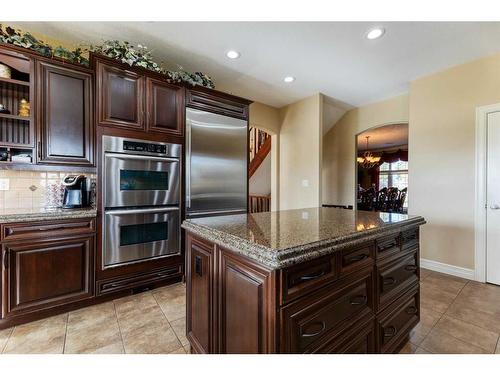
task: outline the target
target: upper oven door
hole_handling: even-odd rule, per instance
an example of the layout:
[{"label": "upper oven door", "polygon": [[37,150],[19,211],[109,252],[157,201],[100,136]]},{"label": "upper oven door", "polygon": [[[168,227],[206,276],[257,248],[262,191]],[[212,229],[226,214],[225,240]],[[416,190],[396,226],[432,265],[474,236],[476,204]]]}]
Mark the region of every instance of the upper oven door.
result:
[{"label": "upper oven door", "polygon": [[105,153],[104,172],[104,204],[106,208],[169,205],[178,205],[180,200],[180,170],[179,159],[172,158],[111,153]]}]

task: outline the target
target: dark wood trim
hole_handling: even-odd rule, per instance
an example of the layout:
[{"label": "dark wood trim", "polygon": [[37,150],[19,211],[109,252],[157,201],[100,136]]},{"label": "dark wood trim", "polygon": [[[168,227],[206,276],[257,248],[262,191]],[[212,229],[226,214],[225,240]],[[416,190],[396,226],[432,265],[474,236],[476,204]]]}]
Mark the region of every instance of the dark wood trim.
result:
[{"label": "dark wood trim", "polygon": [[251,178],[265,159],[271,150],[271,137],[268,137],[264,143],[250,163],[249,167],[248,178]]}]

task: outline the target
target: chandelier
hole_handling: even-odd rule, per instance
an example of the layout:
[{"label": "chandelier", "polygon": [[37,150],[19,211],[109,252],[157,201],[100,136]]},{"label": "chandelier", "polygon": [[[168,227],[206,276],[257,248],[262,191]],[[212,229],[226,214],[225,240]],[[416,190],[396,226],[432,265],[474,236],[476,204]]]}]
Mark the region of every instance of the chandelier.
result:
[{"label": "chandelier", "polygon": [[366,150],[361,157],[359,156],[357,157],[357,161],[359,165],[363,168],[369,169],[374,167],[380,161],[381,157],[379,156],[374,156],[369,150],[369,140],[370,136],[366,136]]}]

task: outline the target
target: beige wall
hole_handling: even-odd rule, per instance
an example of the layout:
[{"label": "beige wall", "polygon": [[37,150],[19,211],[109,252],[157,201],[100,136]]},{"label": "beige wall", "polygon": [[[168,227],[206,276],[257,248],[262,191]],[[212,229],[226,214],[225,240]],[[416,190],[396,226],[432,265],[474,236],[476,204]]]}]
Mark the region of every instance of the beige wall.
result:
[{"label": "beige wall", "polygon": [[466,268],[474,268],[474,208],[475,160],[475,111],[476,107],[500,102],[500,55],[493,56],[458,66],[412,82],[410,92],[409,163],[409,179],[410,213],[424,216],[428,223],[422,229],[422,257]]},{"label": "beige wall", "polygon": [[[279,154],[280,164],[280,210],[311,207],[321,206],[321,191],[322,127],[323,117],[322,113],[323,95],[316,94],[280,109],[281,126],[280,131],[280,150]],[[308,182],[308,186],[303,186],[304,179]]]},{"label": "beige wall", "polygon": [[408,95],[405,94],[383,101],[350,110],[323,136],[323,153],[322,174],[323,193],[322,204],[354,205],[355,196],[355,135],[370,128],[386,124],[408,122],[409,114]]}]

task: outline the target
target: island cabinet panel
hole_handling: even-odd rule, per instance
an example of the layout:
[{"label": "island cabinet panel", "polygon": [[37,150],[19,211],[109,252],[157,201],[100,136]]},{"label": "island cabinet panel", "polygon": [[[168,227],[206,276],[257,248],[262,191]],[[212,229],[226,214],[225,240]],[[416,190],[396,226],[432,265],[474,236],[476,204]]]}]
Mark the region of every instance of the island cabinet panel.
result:
[{"label": "island cabinet panel", "polygon": [[136,130],[144,130],[144,78],[140,75],[132,71],[124,70],[114,66],[108,65],[98,61],[96,68],[97,74],[98,115],[100,125],[104,125]]},{"label": "island cabinet panel", "polygon": [[38,163],[49,164],[93,165],[93,157],[94,135],[92,123],[92,75],[93,74],[43,62],[37,62],[38,84],[38,103],[39,107],[38,118]]},{"label": "island cabinet panel", "polygon": [[373,321],[374,304],[372,282],[372,269],[368,268],[356,277],[343,279],[339,284],[322,288],[317,292],[284,307],[281,314],[282,329],[281,350],[286,353],[314,353],[321,349],[325,342],[331,342],[333,338],[340,335],[361,318],[366,317]]},{"label": "island cabinet panel", "polygon": [[260,269],[253,264],[238,257],[234,257],[228,252],[221,250],[220,255],[220,278],[219,282],[220,292],[220,324],[219,328],[220,332],[219,353],[265,353],[269,351],[268,337],[269,331],[266,325],[269,305],[269,288],[271,275],[265,270]]},{"label": "island cabinet panel", "polygon": [[191,342],[192,350],[197,353],[212,353],[216,352],[216,345],[214,333],[216,326],[216,313],[214,301],[214,268],[215,246],[190,236],[187,240],[187,247],[189,250],[187,254],[187,272],[190,276],[187,280],[187,336]]},{"label": "island cabinet panel", "polygon": [[146,130],[150,131],[182,136],[183,134],[184,91],[181,86],[174,85],[155,79],[147,78],[147,115]]},{"label": "island cabinet panel", "polygon": [[46,242],[16,243],[7,243],[3,245],[4,264],[2,282],[4,287],[3,294],[3,317],[24,313],[91,297],[93,290],[92,286],[93,280],[92,274],[94,241],[94,236],[72,239],[57,240]]},{"label": "island cabinet panel", "polygon": [[409,332],[420,320],[418,227],[400,231],[391,230],[377,237],[345,245],[330,254],[307,260],[296,259],[296,263],[273,268],[267,262],[253,259],[225,247],[196,237],[191,231],[187,230],[187,292],[188,300],[187,335],[194,353],[397,353],[409,338]]}]

